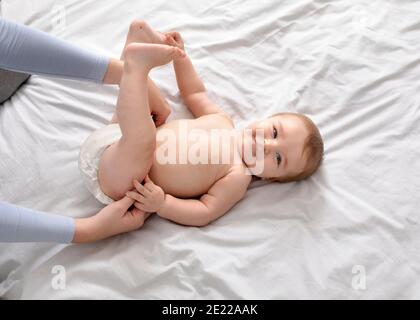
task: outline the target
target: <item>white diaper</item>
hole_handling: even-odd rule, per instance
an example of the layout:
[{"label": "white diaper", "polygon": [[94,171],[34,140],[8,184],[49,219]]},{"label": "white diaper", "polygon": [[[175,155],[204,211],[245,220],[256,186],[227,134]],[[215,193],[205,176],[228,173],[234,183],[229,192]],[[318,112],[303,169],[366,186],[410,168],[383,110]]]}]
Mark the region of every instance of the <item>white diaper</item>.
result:
[{"label": "white diaper", "polygon": [[98,172],[100,159],[102,154],[106,148],[121,138],[122,134],[120,127],[118,123],[114,123],[100,129],[91,134],[82,145],[79,156],[79,168],[83,181],[90,192],[102,203],[107,205],[115,201],[104,194],[99,185],[98,178]]}]

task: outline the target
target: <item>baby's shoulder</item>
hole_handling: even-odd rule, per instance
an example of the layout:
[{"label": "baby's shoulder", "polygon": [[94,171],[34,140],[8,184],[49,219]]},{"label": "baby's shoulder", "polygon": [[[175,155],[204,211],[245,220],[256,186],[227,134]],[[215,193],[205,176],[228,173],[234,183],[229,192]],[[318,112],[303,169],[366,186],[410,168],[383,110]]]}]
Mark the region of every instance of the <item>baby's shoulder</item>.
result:
[{"label": "baby's shoulder", "polygon": [[218,180],[210,189],[208,193],[224,203],[228,203],[233,204],[241,200],[245,195],[249,185],[251,181],[251,176],[244,174],[242,170],[237,167],[232,167],[227,174]]},{"label": "baby's shoulder", "polygon": [[241,164],[236,164],[231,167],[225,176],[226,180],[230,181],[232,185],[235,185],[236,187],[243,186],[247,188],[250,183],[252,179],[252,175],[249,170],[245,165]]}]

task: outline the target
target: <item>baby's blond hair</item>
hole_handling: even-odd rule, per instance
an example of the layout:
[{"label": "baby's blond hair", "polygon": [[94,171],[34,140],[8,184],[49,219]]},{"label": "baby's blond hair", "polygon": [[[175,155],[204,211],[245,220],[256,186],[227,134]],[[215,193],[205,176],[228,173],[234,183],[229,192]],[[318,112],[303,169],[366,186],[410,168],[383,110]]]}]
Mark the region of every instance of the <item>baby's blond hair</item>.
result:
[{"label": "baby's blond hair", "polygon": [[310,176],[318,169],[321,164],[323,158],[324,150],[324,146],[322,138],[320,133],[316,125],[310,118],[303,114],[287,112],[283,112],[272,115],[271,117],[274,117],[282,115],[298,117],[302,121],[309,132],[308,136],[305,140],[302,153],[306,158],[306,163],[304,169],[299,173],[284,177],[272,179],[275,181],[282,182],[286,182],[297,181],[305,179]]}]

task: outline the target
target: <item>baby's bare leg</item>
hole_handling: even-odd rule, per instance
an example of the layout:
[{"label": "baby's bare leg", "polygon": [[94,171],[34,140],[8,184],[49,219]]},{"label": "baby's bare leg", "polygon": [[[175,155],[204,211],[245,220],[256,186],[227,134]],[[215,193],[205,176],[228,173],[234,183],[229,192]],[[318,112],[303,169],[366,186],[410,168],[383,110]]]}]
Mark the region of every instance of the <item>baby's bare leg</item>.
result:
[{"label": "baby's bare leg", "polygon": [[[131,23],[122,54],[120,59],[124,60],[124,55],[125,49],[129,44],[134,43],[144,43],[165,44],[166,37],[161,33],[152,29],[145,21],[140,20],[136,20]],[[165,110],[169,115],[170,111],[170,107],[168,103],[159,89],[152,80],[148,76],[148,100],[151,111],[155,111],[161,114],[165,113]],[[116,112],[112,118],[111,123],[118,123],[118,118]],[[121,73],[123,68],[123,64],[121,67]],[[157,123],[158,126],[163,123]],[[110,77],[114,74],[110,73]]]},{"label": "baby's bare leg", "polygon": [[150,114],[150,110],[148,101],[147,80],[149,71],[156,66],[166,64],[175,58],[179,58],[185,55],[182,51],[173,47],[162,45],[132,43],[125,50],[125,59],[124,67],[117,104],[117,114],[122,133],[121,140],[107,148],[101,157],[99,169],[99,182],[104,193],[114,199],[122,198],[128,190],[132,189],[133,178],[142,181],[149,171],[152,164],[156,140],[155,135],[156,129]]}]

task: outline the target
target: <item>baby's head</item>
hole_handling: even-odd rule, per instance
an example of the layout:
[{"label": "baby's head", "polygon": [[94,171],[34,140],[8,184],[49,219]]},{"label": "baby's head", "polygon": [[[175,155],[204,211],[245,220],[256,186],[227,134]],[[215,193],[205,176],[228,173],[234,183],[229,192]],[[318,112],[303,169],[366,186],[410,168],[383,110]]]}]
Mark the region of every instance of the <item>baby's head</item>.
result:
[{"label": "baby's head", "polygon": [[[272,181],[286,182],[302,180],[310,176],[317,170],[321,163],[324,150],[323,141],[319,131],[315,124],[306,115],[295,113],[278,113],[264,120],[253,123],[245,129],[252,129],[252,137],[253,141],[248,141],[255,147],[255,143],[256,130],[264,132],[264,166],[262,172],[255,176]],[[253,166],[244,159],[245,164],[249,167]],[[245,139],[244,143],[246,143],[247,136],[245,134]]]}]

